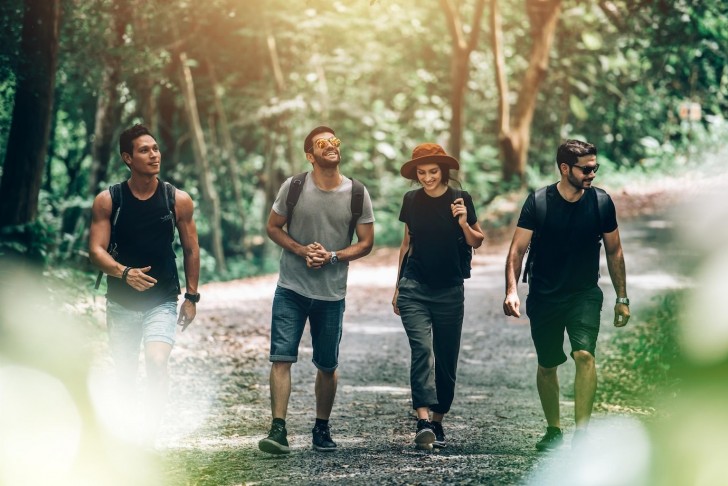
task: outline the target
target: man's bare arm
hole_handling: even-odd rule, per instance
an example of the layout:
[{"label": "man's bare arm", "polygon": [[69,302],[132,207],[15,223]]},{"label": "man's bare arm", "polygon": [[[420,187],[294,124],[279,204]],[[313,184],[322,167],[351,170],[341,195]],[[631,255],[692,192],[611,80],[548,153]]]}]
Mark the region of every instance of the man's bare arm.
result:
[{"label": "man's bare arm", "polygon": [[506,261],[505,274],[505,290],[506,296],[503,305],[504,313],[509,316],[520,317],[520,301],[517,291],[518,280],[520,276],[524,256],[527,250],[533,234],[532,230],[517,227],[515,231]]}]

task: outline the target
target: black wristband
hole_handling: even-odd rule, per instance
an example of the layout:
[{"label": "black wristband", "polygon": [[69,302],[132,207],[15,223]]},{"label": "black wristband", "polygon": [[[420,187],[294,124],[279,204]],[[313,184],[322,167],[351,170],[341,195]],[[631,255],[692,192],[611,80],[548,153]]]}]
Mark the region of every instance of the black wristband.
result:
[{"label": "black wristband", "polygon": [[189,293],[185,293],[184,296],[185,299],[188,300],[193,303],[198,303],[200,299],[200,294],[198,293],[193,294]]},{"label": "black wristband", "polygon": [[132,268],[132,267],[127,266],[124,270],[121,277],[122,281],[126,282],[127,281],[127,277],[129,272]]}]

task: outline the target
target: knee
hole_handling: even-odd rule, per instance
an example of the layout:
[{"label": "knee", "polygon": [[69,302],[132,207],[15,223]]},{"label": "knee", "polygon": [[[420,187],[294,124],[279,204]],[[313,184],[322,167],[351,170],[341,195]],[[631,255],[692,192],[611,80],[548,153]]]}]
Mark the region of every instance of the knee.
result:
[{"label": "knee", "polygon": [[165,376],[167,372],[168,356],[160,354],[146,354],[145,361],[148,374],[156,376]]},{"label": "knee", "polygon": [[337,375],[337,371],[336,370],[326,371],[319,369],[318,368],[318,373],[321,378],[325,380],[331,380],[335,379]]},{"label": "knee", "polygon": [[275,374],[282,373],[286,373],[290,371],[292,364],[292,362],[273,362],[271,368],[273,373]]},{"label": "knee", "polygon": [[538,365],[538,369],[537,372],[538,376],[547,379],[553,379],[557,377],[557,373],[558,367],[554,367],[548,368]]},{"label": "knee", "polygon": [[594,356],[590,352],[583,350],[573,351],[573,357],[575,362],[577,366],[583,366],[587,367],[594,366],[595,360]]}]

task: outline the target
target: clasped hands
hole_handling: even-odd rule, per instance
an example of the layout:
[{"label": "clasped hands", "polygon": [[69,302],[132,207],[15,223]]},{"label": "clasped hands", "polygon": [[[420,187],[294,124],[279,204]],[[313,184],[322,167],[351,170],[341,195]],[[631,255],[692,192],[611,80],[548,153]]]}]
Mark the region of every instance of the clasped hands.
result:
[{"label": "clasped hands", "polygon": [[329,251],[324,248],[318,241],[305,246],[306,250],[305,259],[308,268],[319,269],[330,262],[331,255]]}]

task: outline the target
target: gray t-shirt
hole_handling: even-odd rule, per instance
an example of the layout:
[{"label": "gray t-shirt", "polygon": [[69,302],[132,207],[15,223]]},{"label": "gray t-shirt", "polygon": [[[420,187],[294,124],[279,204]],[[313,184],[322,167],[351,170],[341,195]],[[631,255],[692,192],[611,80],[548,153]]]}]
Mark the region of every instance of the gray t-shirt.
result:
[{"label": "gray t-shirt", "polygon": [[[289,235],[300,244],[307,245],[315,241],[320,243],[329,251],[339,251],[351,245],[348,239],[348,230],[351,217],[351,202],[352,180],[342,176],[342,182],[335,190],[327,191],[319,189],[313,182],[311,173],[308,173],[302,191],[294,210],[293,220],[288,230]],[[293,291],[305,297],[328,301],[336,301],[345,298],[348,272],[348,262],[326,265],[319,269],[307,268],[305,259],[284,249],[280,259],[279,286]],[[272,208],[279,215],[287,217],[286,199],[292,178],[288,178],[281,186]],[[370,196],[365,187],[362,214],[356,224],[373,223],[374,219]]]}]

